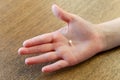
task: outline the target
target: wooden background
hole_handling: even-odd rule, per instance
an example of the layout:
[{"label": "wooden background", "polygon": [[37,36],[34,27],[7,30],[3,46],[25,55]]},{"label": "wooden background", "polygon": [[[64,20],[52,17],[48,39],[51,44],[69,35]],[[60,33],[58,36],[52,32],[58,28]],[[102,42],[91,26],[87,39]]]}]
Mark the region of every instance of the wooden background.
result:
[{"label": "wooden background", "polygon": [[60,21],[55,17],[54,16],[51,11],[51,5],[55,3],[62,7],[64,9],[68,11],[76,14],[94,23],[99,23],[110,20],[116,18],[120,16],[120,0],[0,0],[0,80],[120,80],[120,47],[112,49],[112,50],[100,53],[90,59],[75,66],[63,69],[52,73],[48,73],[46,74],[41,72],[41,67],[45,65],[45,64],[34,65],[32,66],[28,66],[24,64],[24,59],[29,56],[21,56],[17,54],[17,52],[18,48],[22,46],[22,42],[27,39],[38,35],[41,34],[53,31],[65,25],[66,24],[61,21]]}]

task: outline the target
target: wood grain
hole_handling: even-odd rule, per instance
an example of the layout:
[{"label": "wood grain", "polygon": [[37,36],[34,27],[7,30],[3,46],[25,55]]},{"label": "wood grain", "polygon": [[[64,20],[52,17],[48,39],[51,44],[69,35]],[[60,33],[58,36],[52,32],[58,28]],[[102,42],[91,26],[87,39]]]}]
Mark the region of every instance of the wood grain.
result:
[{"label": "wood grain", "polygon": [[41,67],[50,63],[41,64],[32,66],[28,66],[24,64],[24,59],[29,56],[21,56],[17,54],[17,52],[18,48],[22,46],[22,42],[27,39],[44,33],[50,32],[62,27],[62,26],[67,25],[55,17],[54,17],[51,11],[51,5],[55,3],[57,4],[66,10],[72,13],[74,13],[94,23],[98,23],[113,19],[120,16],[120,0],[0,0],[0,52],[0,80],[119,80],[120,78],[120,48],[115,48],[109,51],[104,52],[100,53],[99,54],[84,62],[72,67],[67,68],[51,73],[46,74],[41,72]]}]

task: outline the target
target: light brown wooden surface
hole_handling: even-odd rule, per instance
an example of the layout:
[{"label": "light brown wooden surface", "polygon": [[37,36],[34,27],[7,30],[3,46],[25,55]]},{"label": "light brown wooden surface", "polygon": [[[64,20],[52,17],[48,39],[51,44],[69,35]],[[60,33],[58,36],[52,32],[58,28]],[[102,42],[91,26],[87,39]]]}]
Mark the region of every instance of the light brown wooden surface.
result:
[{"label": "light brown wooden surface", "polygon": [[63,8],[68,11],[76,14],[94,23],[98,23],[113,19],[120,16],[120,0],[0,0],[0,80],[120,80],[120,47],[113,49],[109,51],[103,52],[95,56],[88,60],[73,67],[66,68],[52,73],[48,73],[46,74],[41,72],[41,67],[45,65],[46,64],[41,64],[32,66],[28,66],[24,64],[24,58],[29,56],[21,56],[17,54],[17,52],[18,48],[22,46],[22,42],[27,39],[35,36],[41,34],[53,31],[65,25],[62,21],[60,21],[55,17],[53,15],[51,11],[51,5],[55,3],[62,7]]}]

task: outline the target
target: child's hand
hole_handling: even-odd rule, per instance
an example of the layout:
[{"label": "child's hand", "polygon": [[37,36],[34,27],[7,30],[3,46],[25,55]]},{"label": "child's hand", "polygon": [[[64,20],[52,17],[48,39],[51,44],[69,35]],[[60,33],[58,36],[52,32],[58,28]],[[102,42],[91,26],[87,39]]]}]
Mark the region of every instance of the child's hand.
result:
[{"label": "child's hand", "polygon": [[[58,30],[54,32],[41,35],[38,36],[31,39],[26,40],[23,44],[23,47],[19,49],[18,53],[22,55],[27,54],[31,54],[38,53],[42,52],[43,54],[36,56],[28,58],[25,61],[26,64],[38,64],[53,61],[57,61],[53,63],[42,68],[42,71],[45,72],[50,72],[58,70],[65,67],[74,65],[79,63],[91,57],[97,53],[103,50],[103,46],[104,47],[102,39],[103,39],[103,35],[102,32],[98,26],[89,22],[85,20],[80,17],[73,14],[71,14],[63,10],[57,6],[55,5],[53,5],[52,8],[52,10],[55,16],[56,16],[60,19],[64,21],[68,24],[67,26]],[[69,40],[72,40],[72,44],[69,43]]]}]

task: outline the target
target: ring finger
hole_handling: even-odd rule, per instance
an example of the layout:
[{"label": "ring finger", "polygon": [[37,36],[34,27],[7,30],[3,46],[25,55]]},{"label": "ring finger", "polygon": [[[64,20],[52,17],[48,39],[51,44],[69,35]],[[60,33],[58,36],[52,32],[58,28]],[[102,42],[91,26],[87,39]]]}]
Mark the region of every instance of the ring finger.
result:
[{"label": "ring finger", "polygon": [[54,61],[59,59],[61,58],[57,56],[56,52],[47,52],[49,53],[45,53],[41,55],[28,58],[26,58],[25,63],[29,65],[42,63]]}]

